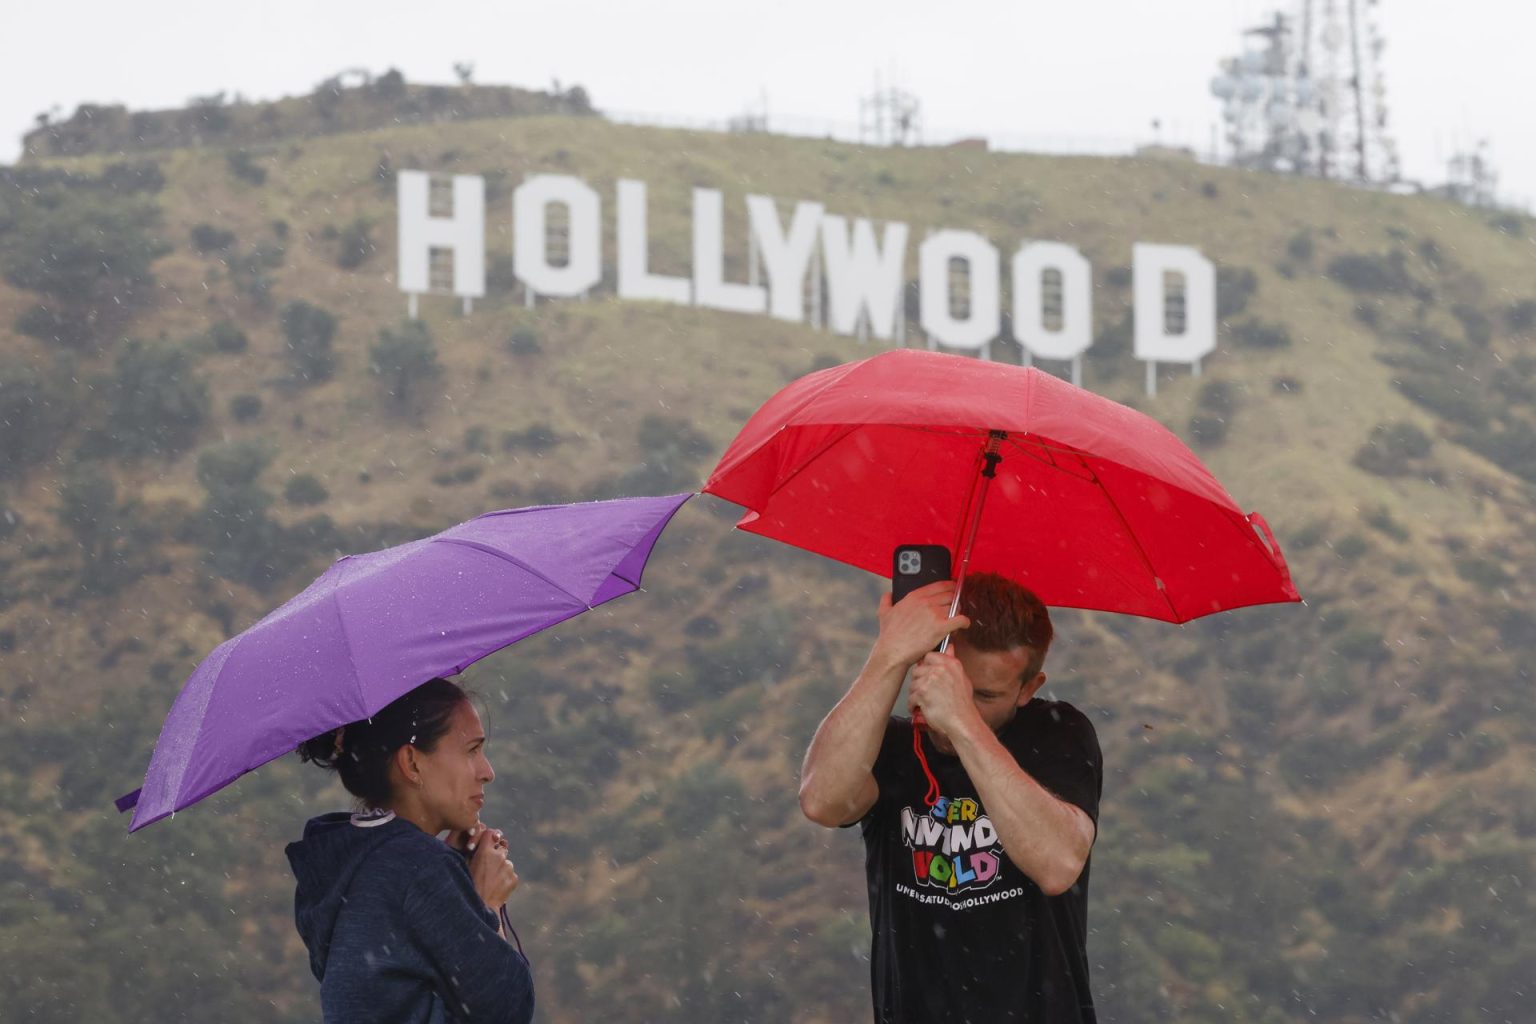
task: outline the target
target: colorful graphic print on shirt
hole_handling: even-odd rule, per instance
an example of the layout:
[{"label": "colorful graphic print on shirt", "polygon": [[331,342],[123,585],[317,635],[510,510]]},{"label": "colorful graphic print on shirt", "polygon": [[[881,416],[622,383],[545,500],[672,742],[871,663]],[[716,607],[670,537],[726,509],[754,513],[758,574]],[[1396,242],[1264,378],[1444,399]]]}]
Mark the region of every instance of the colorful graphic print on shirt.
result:
[{"label": "colorful graphic print on shirt", "polygon": [[993,826],[974,798],[940,796],[933,807],[904,807],[901,812],[902,833],[905,844],[911,851],[916,885],[940,889],[952,894],[970,890],[985,890],[996,882],[1000,874],[1004,852]]}]

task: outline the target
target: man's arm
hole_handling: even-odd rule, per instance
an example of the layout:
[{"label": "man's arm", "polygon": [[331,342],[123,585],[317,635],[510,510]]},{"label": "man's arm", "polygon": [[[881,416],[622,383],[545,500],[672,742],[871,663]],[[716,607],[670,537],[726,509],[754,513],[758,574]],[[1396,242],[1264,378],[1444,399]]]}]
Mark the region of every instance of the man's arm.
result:
[{"label": "man's arm", "polygon": [[928,657],[914,676],[913,697],[923,708],[930,725],[949,736],[1010,859],[1048,896],[1061,895],[1073,886],[1081,874],[1096,837],[1096,825],[1084,810],[1054,795],[1020,767],[980,716],[972,698],[972,687],[957,659],[947,654]]},{"label": "man's arm", "polygon": [[907,670],[948,633],[970,624],[964,616],[947,616],[954,584],[944,581],[919,588],[893,606],[889,594],[882,596],[879,612],[880,631],[866,664],[848,691],[822,722],[808,747],[803,764],[799,796],[800,806],[807,819],[827,827],[836,827],[860,820],[875,803],[879,790],[872,771],[891,714]]}]

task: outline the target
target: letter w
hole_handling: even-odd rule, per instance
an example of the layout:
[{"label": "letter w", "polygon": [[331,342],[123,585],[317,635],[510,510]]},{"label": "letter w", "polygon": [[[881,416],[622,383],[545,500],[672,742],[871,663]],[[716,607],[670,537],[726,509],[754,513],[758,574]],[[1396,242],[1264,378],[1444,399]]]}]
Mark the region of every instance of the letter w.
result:
[{"label": "letter w", "polygon": [[872,333],[883,341],[894,338],[896,317],[901,299],[908,229],[906,224],[892,221],[886,224],[883,242],[877,244],[873,226],[868,219],[855,219],[851,235],[846,217],[827,214],[822,219],[822,240],[828,284],[830,324],[837,333],[851,336],[857,333],[861,317],[866,319]]}]

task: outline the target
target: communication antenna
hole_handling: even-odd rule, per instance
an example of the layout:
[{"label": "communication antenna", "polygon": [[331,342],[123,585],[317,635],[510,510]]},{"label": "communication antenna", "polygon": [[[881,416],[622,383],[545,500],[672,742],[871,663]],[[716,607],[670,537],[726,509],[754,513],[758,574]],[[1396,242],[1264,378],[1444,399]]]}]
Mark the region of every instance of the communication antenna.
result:
[{"label": "communication antenna", "polygon": [[740,113],[727,120],[727,131],[734,133],[767,133],[769,129],[769,106],[767,92],[764,88],[757,99],[748,103]]},{"label": "communication antenna", "polygon": [[1373,14],[1379,0],[1291,0],[1285,10],[1276,13],[1272,22],[1244,33],[1247,44],[1242,55],[1221,62],[1221,72],[1212,83],[1212,91],[1221,101],[1234,162],[1241,166],[1366,183],[1388,183],[1400,179],[1396,146],[1389,134],[1385,86],[1380,59],[1385,43]]},{"label": "communication antenna", "polygon": [[860,141],[879,145],[902,146],[920,145],[922,140],[923,120],[920,100],[913,94],[897,86],[882,87],[880,77],[877,73],[873,92],[860,100]]},{"label": "communication antenna", "polygon": [[1490,208],[1497,206],[1497,194],[1498,174],[1488,153],[1489,145],[1485,139],[1478,141],[1474,147],[1458,151],[1448,162],[1448,174],[1445,192],[1450,198],[1473,207]]}]

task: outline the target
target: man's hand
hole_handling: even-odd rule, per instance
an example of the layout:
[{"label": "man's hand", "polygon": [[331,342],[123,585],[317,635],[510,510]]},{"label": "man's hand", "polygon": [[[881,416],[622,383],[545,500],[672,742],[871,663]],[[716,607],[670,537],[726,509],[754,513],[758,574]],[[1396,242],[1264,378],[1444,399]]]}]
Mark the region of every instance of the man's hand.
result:
[{"label": "man's hand", "polygon": [[909,693],[909,708],[914,712],[920,709],[930,728],[952,738],[981,720],[974,701],[972,684],[958,659],[950,652],[930,652],[913,668]]},{"label": "man's hand", "polygon": [[917,662],[949,633],[968,627],[971,621],[964,615],[949,616],[949,608],[954,596],[954,582],[938,581],[914,590],[899,602],[893,603],[889,593],[882,595],[878,612],[879,634],[872,657],[903,670]]}]

